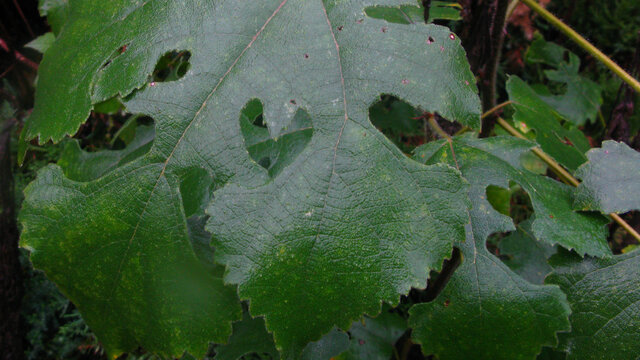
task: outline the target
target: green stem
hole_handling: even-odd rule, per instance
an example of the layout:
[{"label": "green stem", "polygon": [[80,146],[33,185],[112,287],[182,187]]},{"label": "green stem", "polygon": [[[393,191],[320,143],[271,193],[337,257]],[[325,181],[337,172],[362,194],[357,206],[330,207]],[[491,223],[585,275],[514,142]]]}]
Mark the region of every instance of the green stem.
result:
[{"label": "green stem", "polygon": [[541,6],[534,0],[520,0],[561,31],[589,53],[595,57],[632,87],[636,92],[640,93],[640,82],[634,78],[612,60],[575,31],[564,23],[559,19]]}]

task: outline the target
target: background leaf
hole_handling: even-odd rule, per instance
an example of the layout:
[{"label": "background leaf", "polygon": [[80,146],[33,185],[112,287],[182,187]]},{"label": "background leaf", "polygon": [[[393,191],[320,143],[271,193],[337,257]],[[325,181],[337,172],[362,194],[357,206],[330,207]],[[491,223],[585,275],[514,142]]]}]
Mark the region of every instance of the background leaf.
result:
[{"label": "background leaf", "polygon": [[[509,231],[514,230],[511,219],[495,211],[486,199],[486,188],[490,185],[508,188],[510,180],[517,183],[529,194],[534,211],[532,229],[536,238],[550,245],[558,244],[568,249],[576,249],[577,253],[598,256],[612,255],[606,240],[605,224],[609,221],[600,215],[577,212],[573,210],[572,188],[549,178],[534,174],[524,169],[520,163],[521,156],[533,146],[530,142],[508,137],[496,137],[480,139],[465,135],[454,138],[451,149],[445,140],[429,143],[416,149],[414,159],[429,164],[442,162],[458,166],[464,177],[471,183],[470,196],[474,204],[474,211],[482,211],[485,215],[477,220],[481,222],[490,222],[492,217],[500,218],[506,229],[494,231]],[[487,224],[477,223],[475,227],[488,228]],[[486,232],[485,238],[491,234]]]},{"label": "background leaf", "polygon": [[621,142],[609,141],[604,141],[601,148],[590,150],[587,154],[589,161],[583,165],[576,171],[576,176],[583,181],[575,191],[575,208],[582,210],[594,210],[606,213],[624,213],[631,210],[640,209],[640,159],[640,153]]},{"label": "background leaf", "polygon": [[591,148],[585,136],[577,129],[566,129],[561,124],[562,119],[557,112],[542,100],[534,90],[517,76],[511,76],[507,82],[507,91],[515,109],[513,120],[524,123],[528,129],[534,130],[536,135],[535,140],[547,154],[572,171],[586,161],[585,152]]}]

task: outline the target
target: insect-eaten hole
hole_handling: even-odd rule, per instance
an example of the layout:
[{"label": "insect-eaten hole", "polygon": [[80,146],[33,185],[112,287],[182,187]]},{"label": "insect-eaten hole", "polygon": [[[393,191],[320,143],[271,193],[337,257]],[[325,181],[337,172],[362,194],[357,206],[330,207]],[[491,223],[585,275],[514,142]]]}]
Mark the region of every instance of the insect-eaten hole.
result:
[{"label": "insect-eaten hole", "polygon": [[424,10],[422,7],[414,5],[400,5],[398,6],[370,6],[365,9],[365,13],[368,17],[386,21],[390,23],[400,24],[404,24],[406,25],[418,22],[424,22]]},{"label": "insect-eaten hole", "polygon": [[369,116],[370,120],[375,127],[399,148],[406,153],[410,153],[418,146],[426,142],[423,121],[420,119],[421,113],[418,109],[392,95],[383,94],[369,109]]},{"label": "insect-eaten hole", "polygon": [[[72,180],[82,182],[95,180],[109,172],[147,154],[153,145],[155,130],[153,119],[147,116],[129,114],[121,110],[113,113],[101,113],[93,110],[86,123],[82,125],[74,137],[75,141],[66,142],[59,163],[68,178]],[[68,166],[72,164],[80,164],[80,166]]]},{"label": "insect-eaten hole", "polygon": [[89,152],[94,152],[102,150],[122,150],[130,151],[132,147],[138,150],[129,154],[122,161],[128,162],[127,158],[133,160],[139,155],[146,153],[150,148],[155,136],[154,120],[149,116],[127,113],[118,96],[99,103],[95,104],[86,122],[80,128],[74,137],[79,143],[82,149]]},{"label": "insect-eaten hole", "polygon": [[152,74],[150,83],[177,81],[185,76],[191,65],[189,61],[191,54],[188,50],[173,50],[164,54],[158,61]]},{"label": "insect-eaten hole", "polygon": [[[436,131],[427,123],[430,116],[434,116],[440,127],[449,134],[454,134],[463,127],[457,122],[451,122],[443,118],[437,114],[431,114],[414,107],[408,103],[392,95],[384,94],[369,108],[369,117],[373,125],[402,151],[407,154],[412,153],[415,148],[423,144],[440,138]],[[407,85],[411,83],[409,79],[399,79],[398,82],[403,85]]]},{"label": "insect-eaten hole", "polygon": [[[490,185],[486,189],[486,200],[490,203],[494,210],[504,215],[511,217],[516,226],[532,217],[533,211],[531,200],[528,193],[518,184],[514,182],[510,182],[508,188]],[[509,232],[492,233],[488,238],[486,244],[488,250],[494,254],[499,255],[498,244],[502,238],[507,236]]]},{"label": "insect-eaten hole", "polygon": [[[307,111],[301,108],[297,108],[296,112],[289,125],[285,128],[273,139],[270,134],[264,116],[262,103],[256,98],[248,102],[242,110],[240,116],[240,125],[246,148],[251,158],[260,166],[267,170],[270,176],[275,177],[296,159],[308,144],[313,135],[313,130],[311,118]],[[288,101],[285,106],[292,106],[294,102]]]}]

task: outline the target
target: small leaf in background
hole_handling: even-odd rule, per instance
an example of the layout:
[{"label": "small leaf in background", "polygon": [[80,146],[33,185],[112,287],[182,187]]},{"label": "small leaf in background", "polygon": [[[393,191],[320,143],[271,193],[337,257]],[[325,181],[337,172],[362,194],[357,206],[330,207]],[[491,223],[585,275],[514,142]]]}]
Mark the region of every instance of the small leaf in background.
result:
[{"label": "small leaf in background", "polygon": [[623,255],[619,255],[609,259],[581,258],[565,251],[551,258],[550,263],[554,270],[546,279],[545,284],[558,284],[566,294],[572,311],[570,318],[572,332],[560,334],[560,348],[569,352],[568,360],[625,359],[637,359],[640,353],[640,251],[637,250]]},{"label": "small leaf in background", "polygon": [[325,335],[319,340],[308,344],[303,351],[301,356],[301,360],[322,360],[335,359],[335,357],[347,350],[350,343],[349,337],[345,332],[334,329]]},{"label": "small leaf in background", "polygon": [[587,154],[589,161],[580,167],[576,172],[576,177],[581,178],[582,182],[575,191],[575,199],[574,208],[581,210],[600,211],[604,213],[623,213],[633,210],[640,209],[640,153],[621,142],[609,141],[604,141],[601,148],[592,149]]},{"label": "small leaf in background", "polygon": [[569,130],[561,125],[563,119],[554,109],[541,99],[539,95],[526,83],[517,76],[511,76],[507,82],[507,91],[515,109],[513,120],[524,123],[530,129],[534,130],[536,135],[535,140],[547,154],[572,171],[576,169],[587,160],[584,153],[590,149],[589,142],[581,131],[575,128]]},{"label": "small leaf in background", "polygon": [[532,220],[526,220],[516,226],[516,231],[501,239],[498,246],[504,263],[513,271],[532,284],[543,284],[545,276],[552,270],[547,261],[549,257],[556,253],[558,247],[549,245],[537,240],[532,234],[531,225]]},{"label": "small leaf in background", "polygon": [[566,119],[575,125],[581,126],[589,122],[594,122],[598,116],[598,112],[603,101],[601,86],[586,77],[580,75],[580,60],[577,55],[554,43],[547,42],[540,36],[532,44],[526,54],[526,60],[530,63],[541,63],[553,67],[555,70],[545,70],[544,74],[549,81],[565,85],[567,89],[562,93],[554,94],[545,86],[541,84],[533,85],[541,99],[552,107]]},{"label": "small leaf in background", "polygon": [[348,350],[337,357],[336,360],[358,360],[362,359],[379,360],[386,360],[391,358],[394,353],[394,346],[396,342],[403,334],[406,330],[407,326],[407,321],[397,313],[389,311],[389,306],[384,306],[382,311],[376,318],[366,317],[361,321],[355,321],[349,330],[350,338],[350,345]]},{"label": "small leaf in background", "polygon": [[[452,145],[455,155],[453,156],[447,142],[443,140],[429,143],[416,149],[413,159],[428,164],[443,162],[459,168],[465,178],[471,183],[470,196],[476,210],[486,212],[487,216],[499,216],[510,223],[511,219],[495,211],[486,199],[486,188],[491,185],[507,188],[510,181],[517,183],[529,194],[534,211],[534,219],[532,225],[533,233],[536,238],[550,245],[558,244],[568,249],[574,249],[581,254],[589,254],[595,256],[611,256],[611,251],[607,243],[605,226],[609,221],[600,215],[573,211],[573,188],[547,177],[534,174],[524,169],[521,164],[521,156],[533,146],[531,142],[510,137],[493,137],[485,139],[474,138],[472,134],[455,137]],[[513,224],[509,229],[504,231],[513,231]]]}]

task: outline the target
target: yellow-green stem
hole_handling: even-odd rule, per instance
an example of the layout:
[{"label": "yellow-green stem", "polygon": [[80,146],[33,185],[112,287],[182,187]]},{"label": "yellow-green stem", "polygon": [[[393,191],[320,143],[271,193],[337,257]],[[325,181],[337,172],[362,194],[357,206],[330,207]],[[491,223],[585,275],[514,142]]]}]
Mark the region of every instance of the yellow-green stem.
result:
[{"label": "yellow-green stem", "polygon": [[633,77],[597,48],[551,13],[538,4],[536,0],[520,0],[561,31],[589,53],[595,57],[627,83],[637,92],[640,93],[640,82]]},{"label": "yellow-green stem", "polygon": [[499,104],[482,114],[481,119],[483,119],[502,108],[509,105],[513,103],[514,102],[510,100]]},{"label": "yellow-green stem", "polygon": [[[545,153],[539,148],[533,148],[532,152],[542,160],[560,177],[563,182],[576,187],[581,183],[568,172],[558,163]],[[612,213],[608,215],[637,240],[640,241],[640,234],[617,214]],[[498,118],[497,123],[513,136],[523,139],[527,139],[522,133],[512,126],[502,118]]]}]

